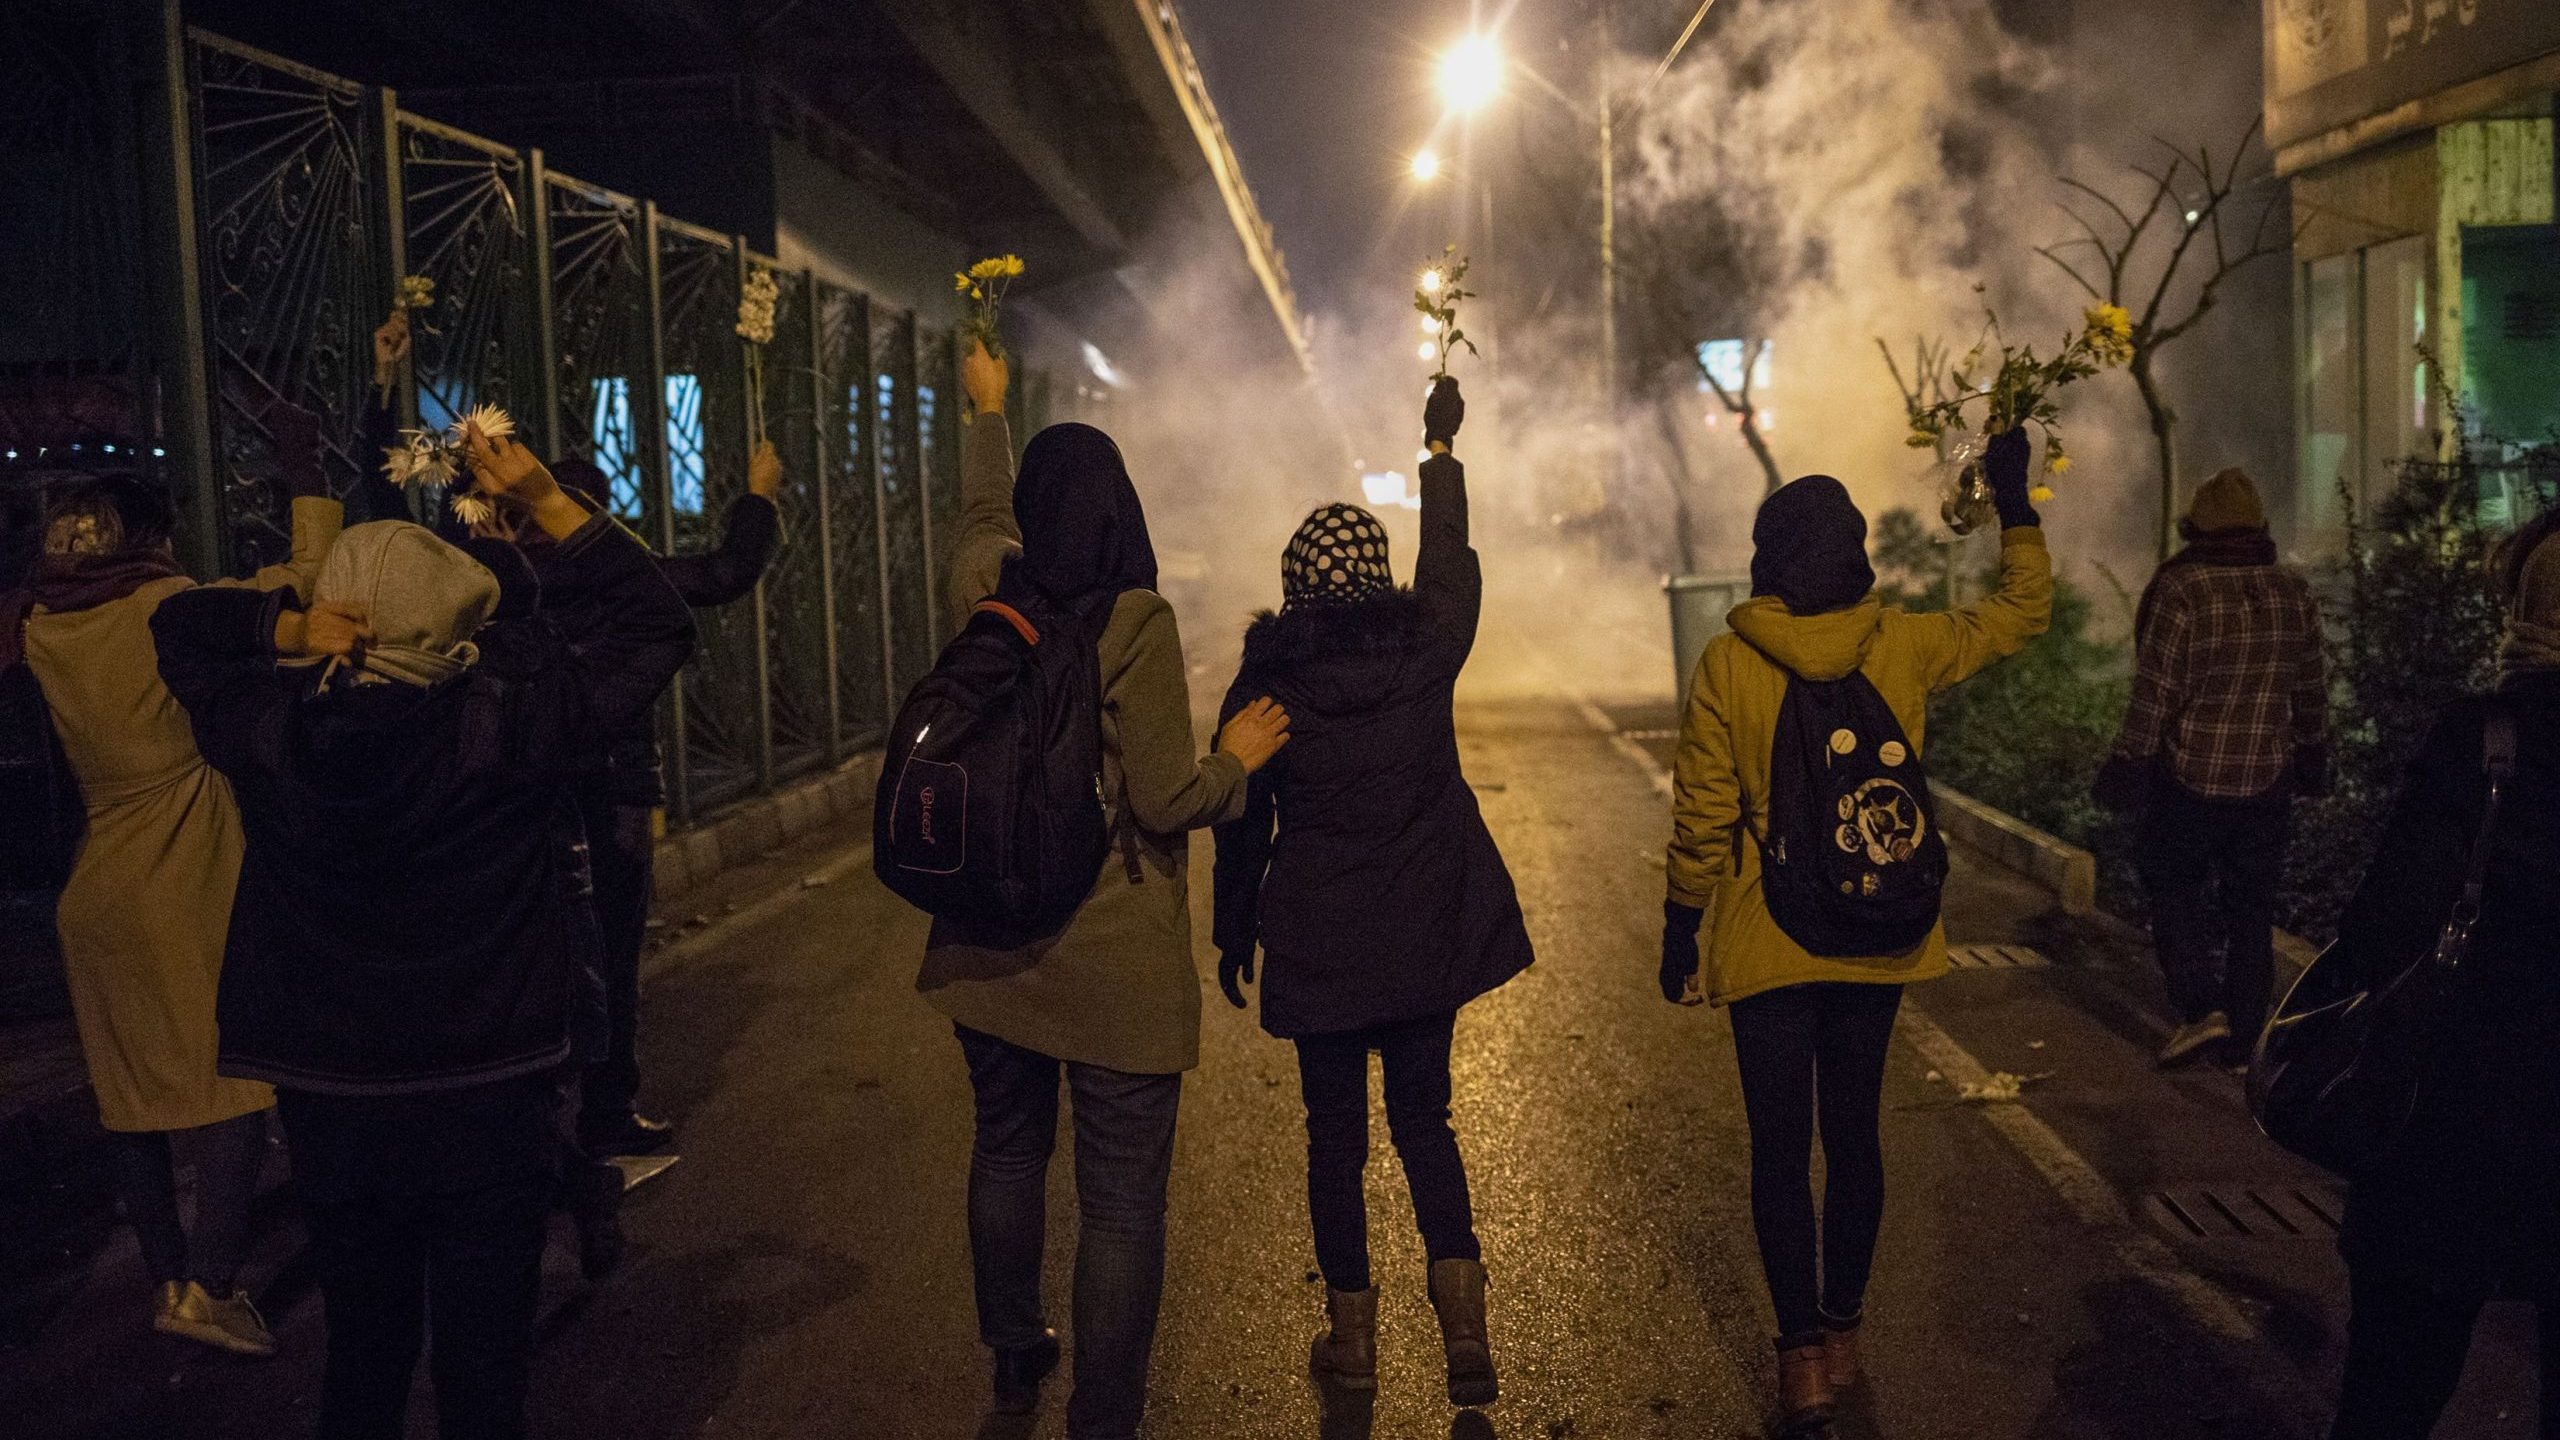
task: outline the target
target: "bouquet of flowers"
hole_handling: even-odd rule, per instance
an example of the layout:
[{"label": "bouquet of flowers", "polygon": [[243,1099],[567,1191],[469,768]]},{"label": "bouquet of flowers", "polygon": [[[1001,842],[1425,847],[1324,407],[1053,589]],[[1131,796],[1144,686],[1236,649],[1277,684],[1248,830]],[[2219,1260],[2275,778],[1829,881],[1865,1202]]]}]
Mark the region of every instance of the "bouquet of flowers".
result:
[{"label": "bouquet of flowers", "polygon": [[[1970,533],[1994,512],[1979,461],[1988,438],[2032,422],[2044,432],[2044,474],[2049,477],[2067,474],[2072,464],[2061,435],[2057,393],[2068,384],[2130,361],[2133,351],[2130,314],[2121,306],[2103,303],[2084,312],[2084,325],[2049,359],[2039,358],[2031,345],[2010,346],[1987,307],[1984,331],[1964,357],[1949,366],[1924,343],[1919,352],[1919,375],[1906,384],[1897,365],[1893,371],[1904,396],[1910,427],[1907,445],[1938,452],[1942,519],[1959,535]],[[2040,502],[2052,498],[2051,486],[2039,483],[2030,496]],[[1980,403],[1983,413],[1977,427],[1966,414],[1967,407]],[[1989,367],[1990,353],[1996,351],[1997,365]]]},{"label": "bouquet of flowers", "polygon": [[1418,349],[1419,358],[1436,362],[1432,380],[1445,379],[1452,348],[1463,345],[1470,355],[1477,353],[1475,345],[1465,335],[1458,322],[1459,305],[1477,295],[1463,287],[1469,267],[1469,258],[1458,255],[1454,244],[1445,245],[1441,258],[1422,270],[1412,301],[1425,337]]},{"label": "bouquet of flowers", "polygon": [[469,490],[453,492],[452,487],[464,469],[464,439],[466,428],[475,428],[485,437],[492,440],[514,434],[515,424],[502,408],[484,403],[443,429],[406,429],[401,432],[401,444],[385,448],[384,474],[396,487],[427,486],[448,490],[451,513],[465,525],[484,525],[496,517],[489,499]]},{"label": "bouquet of flowers", "polygon": [[765,398],[762,361],[764,348],[774,340],[775,314],[780,288],[772,271],[761,266],[751,267],[743,281],[735,333],[748,343],[745,355],[746,380],[751,434],[747,437],[751,448],[766,435]]},{"label": "bouquet of flowers", "polygon": [[1003,360],[1006,354],[998,330],[998,309],[1005,290],[1025,272],[1025,265],[1019,256],[1010,254],[980,260],[965,271],[955,273],[955,291],[970,303],[962,332],[976,340],[994,359]]}]

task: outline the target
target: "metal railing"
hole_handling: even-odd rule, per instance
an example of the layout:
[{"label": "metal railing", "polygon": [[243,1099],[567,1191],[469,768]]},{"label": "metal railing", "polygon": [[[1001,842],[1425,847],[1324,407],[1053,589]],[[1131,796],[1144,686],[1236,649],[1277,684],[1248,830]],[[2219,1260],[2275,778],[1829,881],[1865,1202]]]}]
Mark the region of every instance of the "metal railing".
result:
[{"label": "metal railing", "polygon": [[328,482],[363,517],[377,456],[363,452],[372,331],[407,273],[431,277],[437,300],[415,329],[411,387],[396,400],[405,421],[441,423],[481,402],[503,405],[545,454],[586,458],[607,476],[610,507],[664,553],[708,547],[744,480],[750,428],[748,347],[734,332],[740,288],[753,268],[773,271],[781,287],[774,339],[762,354],[762,416],[784,462],[783,547],[753,598],[699,616],[702,645],[661,711],[673,816],[679,823],[842,759],[880,740],[894,699],[929,665],[941,637],[931,545],[957,520],[958,395],[955,335],[660,211],[653,204],[549,170],[539,149],[517,150],[401,110],[392,91],[357,84],[192,28],[171,67],[186,92],[173,117],[185,127],[180,227],[195,247],[191,304],[201,308],[208,420],[199,472],[199,564],[238,571],[281,558],[288,536],[271,419],[280,401],[320,416]]}]

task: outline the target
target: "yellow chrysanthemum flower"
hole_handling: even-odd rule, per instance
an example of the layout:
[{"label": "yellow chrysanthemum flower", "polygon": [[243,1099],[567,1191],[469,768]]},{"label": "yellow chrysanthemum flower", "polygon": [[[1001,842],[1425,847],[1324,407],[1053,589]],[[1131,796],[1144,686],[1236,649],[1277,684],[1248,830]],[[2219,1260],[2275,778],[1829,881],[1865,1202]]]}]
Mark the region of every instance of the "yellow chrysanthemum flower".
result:
[{"label": "yellow chrysanthemum flower", "polygon": [[1025,264],[1019,256],[1008,254],[1003,259],[1003,268],[1001,273],[1008,278],[1021,276],[1025,271]]},{"label": "yellow chrysanthemum flower", "polygon": [[2039,484],[2031,487],[2029,491],[2029,498],[2032,503],[2042,504],[2053,500],[2055,492],[2048,486]]},{"label": "yellow chrysanthemum flower", "polygon": [[955,272],[955,292],[965,294],[973,287],[970,276],[964,272]]}]

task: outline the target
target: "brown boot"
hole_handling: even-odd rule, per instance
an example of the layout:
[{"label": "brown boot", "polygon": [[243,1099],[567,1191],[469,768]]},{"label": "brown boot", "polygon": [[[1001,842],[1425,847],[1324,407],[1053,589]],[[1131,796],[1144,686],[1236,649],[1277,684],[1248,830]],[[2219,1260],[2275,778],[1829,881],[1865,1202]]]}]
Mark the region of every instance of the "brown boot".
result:
[{"label": "brown boot", "polygon": [[1827,1348],[1818,1338],[1811,1343],[1779,1350],[1780,1435],[1790,1437],[1822,1435],[1836,1412],[1835,1399],[1827,1371]]},{"label": "brown boot", "polygon": [[1311,1343],[1310,1370],[1315,1376],[1347,1390],[1370,1390],[1376,1387],[1376,1334],[1377,1292],[1374,1286],[1358,1291],[1326,1289],[1327,1330],[1319,1333]]},{"label": "brown boot", "polygon": [[1498,1399],[1498,1378],[1490,1356],[1486,1310],[1486,1272],[1480,1261],[1447,1258],[1430,1264],[1428,1293],[1439,1320],[1447,1362],[1449,1399],[1453,1405],[1471,1407],[1491,1405]]},{"label": "brown boot", "polygon": [[1844,1326],[1832,1321],[1826,1314],[1824,1318],[1823,1339],[1826,1379],[1834,1392],[1845,1392],[1857,1386],[1863,1378],[1858,1322],[1852,1321]]}]

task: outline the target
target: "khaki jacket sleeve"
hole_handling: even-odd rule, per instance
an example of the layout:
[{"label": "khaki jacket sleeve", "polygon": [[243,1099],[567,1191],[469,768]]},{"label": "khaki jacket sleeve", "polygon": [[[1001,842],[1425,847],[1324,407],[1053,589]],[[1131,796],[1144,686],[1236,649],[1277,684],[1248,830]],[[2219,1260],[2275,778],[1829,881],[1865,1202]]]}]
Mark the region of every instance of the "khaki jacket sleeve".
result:
[{"label": "khaki jacket sleeve", "polygon": [[1715,680],[1719,646],[1711,644],[1692,678],[1676,751],[1673,799],[1673,835],[1666,859],[1669,899],[1689,907],[1712,911],[1717,884],[1731,876],[1743,813],[1740,780],[1735,767],[1734,746],[1723,697]]},{"label": "khaki jacket sleeve", "polygon": [[961,428],[961,520],[949,551],[945,599],[950,634],[965,627],[975,606],[996,590],[1006,559],[1020,550],[1020,534],[1013,513],[1014,462],[1010,434],[1002,413],[977,415]]},{"label": "khaki jacket sleeve", "polygon": [[1146,611],[1117,671],[1104,677],[1104,706],[1116,721],[1123,779],[1130,816],[1142,830],[1169,836],[1241,818],[1247,797],[1247,778],[1240,761],[1224,752],[1202,756],[1196,748],[1183,652],[1174,613],[1161,599],[1124,597],[1122,604],[1143,603]]},{"label": "khaki jacket sleeve", "polygon": [[243,588],[265,591],[290,588],[306,606],[311,600],[313,587],[322,565],[343,528],[344,508],[335,498],[297,497],[290,502],[290,557],[281,563],[264,567],[245,579],[221,579],[209,583],[226,588]]},{"label": "khaki jacket sleeve", "polygon": [[1995,594],[1951,612],[1909,617],[1904,630],[1916,662],[1916,672],[1932,694],[1948,689],[1999,659],[2015,654],[2049,627],[2053,598],[2052,566],[2043,532],[2035,526],[2007,528],[2001,536],[2001,585]]}]

